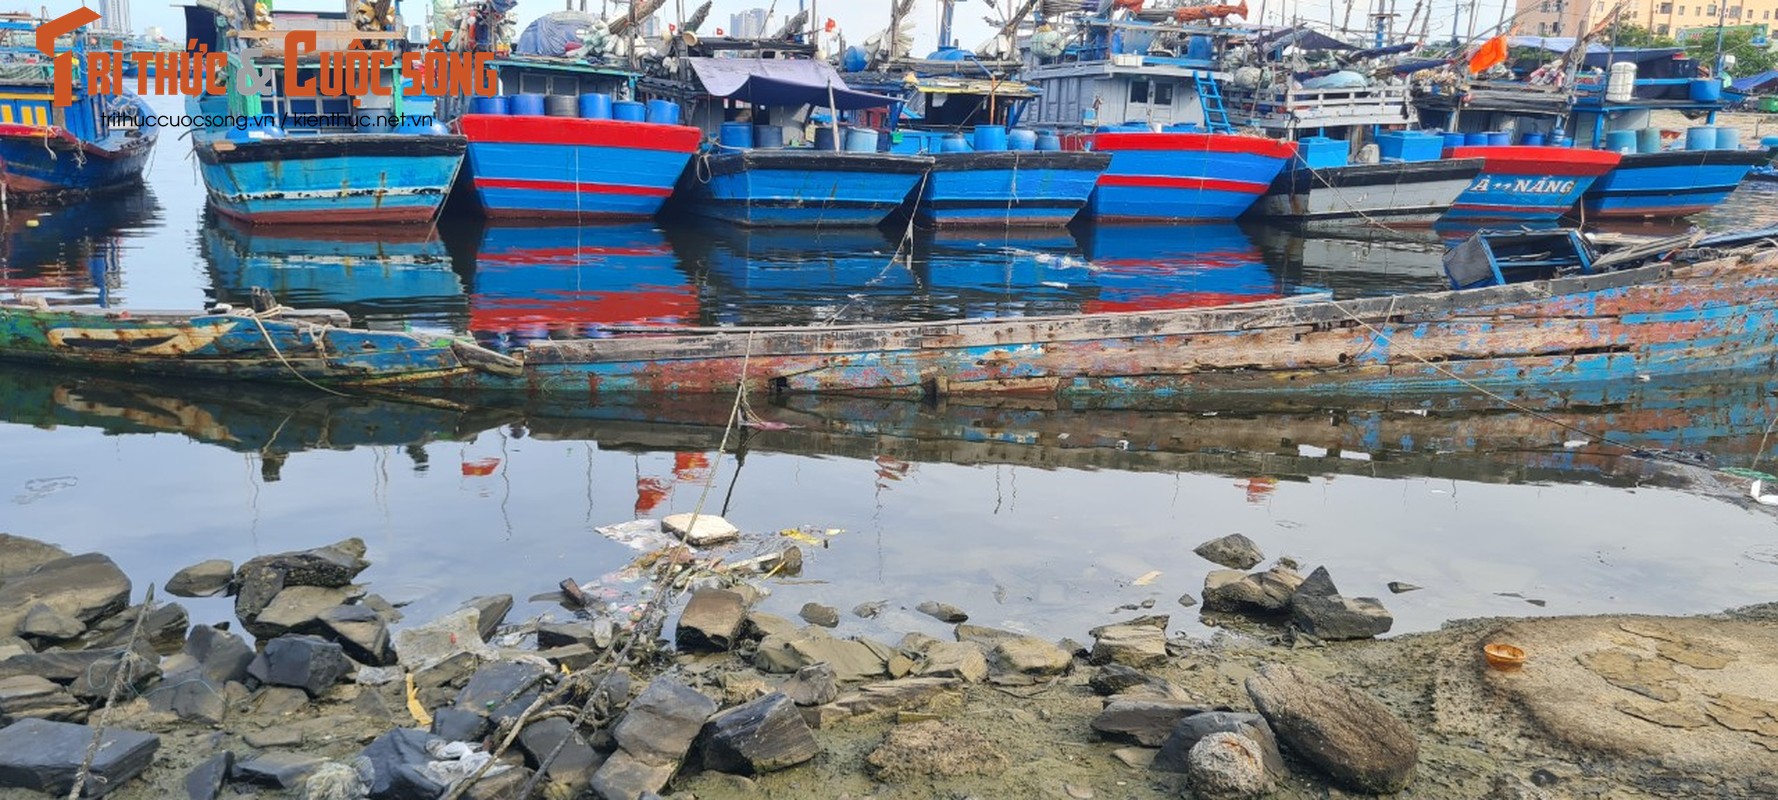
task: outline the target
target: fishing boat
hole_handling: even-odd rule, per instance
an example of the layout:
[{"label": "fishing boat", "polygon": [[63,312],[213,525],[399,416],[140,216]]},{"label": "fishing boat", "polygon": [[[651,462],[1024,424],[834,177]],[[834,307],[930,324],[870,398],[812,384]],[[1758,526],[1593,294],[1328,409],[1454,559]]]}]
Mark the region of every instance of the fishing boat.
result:
[{"label": "fishing boat", "polygon": [[[840,114],[889,109],[899,103],[896,99],[849,88],[829,63],[804,57],[768,58],[763,56],[690,56],[679,59],[684,79],[646,87],[681,105],[690,123],[718,139],[704,148],[681,179],[677,195],[690,213],[745,226],[832,227],[869,227],[883,222],[902,205],[934,163],[930,156],[879,152],[877,131],[860,127],[841,129]],[[785,43],[787,53],[807,50]]]},{"label": "fishing boat", "polygon": [[[20,205],[61,205],[138,185],[159,133],[154,114],[143,100],[119,86],[114,93],[92,93],[84,80],[73,81],[71,105],[54,107],[54,65],[36,49],[36,30],[44,22],[22,14],[0,15],[0,200]],[[76,75],[86,75],[87,68],[86,35],[68,36]]]},{"label": "fishing boat", "polygon": [[[923,59],[904,58],[898,50],[878,48],[874,65],[869,51],[848,51],[847,59],[864,69],[843,75],[850,86],[902,99],[900,112],[877,122],[889,131],[888,152],[929,155],[934,162],[914,201],[913,210],[922,226],[947,228],[1058,227],[1068,224],[1083,209],[1112,156],[1088,151],[1064,151],[1056,132],[1019,127],[1030,105],[1040,96],[1035,87],[1010,79],[1019,62],[994,59],[986,50],[969,51],[946,44]],[[942,3],[939,42],[952,42],[953,0]],[[898,0],[890,29],[898,29],[910,3]],[[1000,42],[1021,23],[1015,17],[993,41]],[[879,39],[900,43],[886,34]]]},{"label": "fishing boat", "polygon": [[361,21],[348,12],[289,14],[273,12],[262,29],[246,18],[250,4],[195,5],[187,10],[191,38],[215,51],[231,53],[234,60],[248,59],[273,88],[264,94],[252,93],[264,87],[229,83],[227,95],[188,97],[187,112],[204,119],[231,124],[193,128],[192,144],[210,203],[221,214],[255,224],[429,223],[438,215],[461,166],[467,141],[437,124],[430,101],[402,96],[397,67],[377,75],[388,91],[387,95],[292,97],[283,93],[290,79],[311,84],[321,79],[319,55],[285,54],[282,37],[296,29],[317,29],[318,50],[342,50],[361,41],[380,49],[405,36],[391,29],[388,0]]},{"label": "fishing boat", "polygon": [[[679,106],[665,100],[646,105],[629,98],[638,74],[622,65],[624,49],[615,45],[631,33],[627,16],[606,22],[583,12],[555,11],[531,22],[509,55],[490,62],[498,73],[503,97],[451,98],[442,116],[469,141],[462,185],[472,193],[482,213],[490,218],[647,219],[660,211],[702,140],[700,130],[678,124]],[[608,37],[584,43],[579,34],[596,28],[608,31]]]},{"label": "fishing boat", "polygon": [[1322,229],[1369,223],[1392,226],[1430,224],[1443,215],[1481,172],[1484,161],[1474,158],[1445,158],[1440,137],[1418,130],[1406,83],[1395,75],[1395,59],[1413,45],[1387,45],[1380,30],[1375,46],[1362,50],[1299,25],[1269,31],[1230,51],[1221,64],[1232,77],[1220,87],[1231,124],[1297,142],[1297,155],[1272,184],[1255,210],[1262,216],[1296,226]]},{"label": "fishing boat", "polygon": [[1245,15],[1245,6],[1170,6],[1133,10],[1118,2],[1101,11],[1073,15],[1074,35],[1051,29],[1032,39],[1030,60],[1020,77],[1040,88],[1043,99],[1032,110],[1030,124],[1061,129],[1064,149],[1105,153],[1113,156],[1088,203],[1087,213],[1099,221],[1215,221],[1236,219],[1255,205],[1296,154],[1295,144],[1262,136],[1235,134],[1217,84],[1229,77],[1219,72],[1217,48],[1228,31],[1203,25],[1204,15]]}]

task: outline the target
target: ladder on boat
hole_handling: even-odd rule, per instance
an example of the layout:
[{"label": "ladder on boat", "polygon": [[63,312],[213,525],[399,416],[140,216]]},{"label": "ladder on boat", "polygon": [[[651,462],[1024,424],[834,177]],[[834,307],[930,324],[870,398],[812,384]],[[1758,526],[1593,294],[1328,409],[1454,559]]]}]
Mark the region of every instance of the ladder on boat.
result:
[{"label": "ladder on boat", "polygon": [[1193,78],[1203,111],[1205,120],[1205,128],[1210,132],[1232,133],[1234,129],[1230,122],[1219,86],[1209,72],[1201,71],[1193,71]]}]

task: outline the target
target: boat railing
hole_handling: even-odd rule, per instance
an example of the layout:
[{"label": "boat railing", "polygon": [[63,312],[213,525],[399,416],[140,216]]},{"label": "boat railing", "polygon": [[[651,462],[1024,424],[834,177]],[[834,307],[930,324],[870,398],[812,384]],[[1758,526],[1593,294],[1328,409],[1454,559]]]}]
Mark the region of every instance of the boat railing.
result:
[{"label": "boat railing", "polygon": [[1274,86],[1251,89],[1228,85],[1222,90],[1231,116],[1241,117],[1249,124],[1270,128],[1300,127],[1304,125],[1347,125],[1400,124],[1409,120],[1409,89],[1406,85],[1333,89],[1309,89]]}]

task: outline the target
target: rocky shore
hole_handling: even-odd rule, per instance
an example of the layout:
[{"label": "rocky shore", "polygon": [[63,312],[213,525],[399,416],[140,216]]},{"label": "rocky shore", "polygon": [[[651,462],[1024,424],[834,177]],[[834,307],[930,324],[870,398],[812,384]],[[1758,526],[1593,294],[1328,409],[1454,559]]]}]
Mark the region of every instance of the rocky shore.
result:
[{"label": "rocky shore", "polygon": [[[1201,597],[1179,602],[1221,626],[1208,642],[1170,634],[1171,616],[1152,610],[1096,628],[1083,643],[979,626],[940,597],[906,605],[949,626],[948,638],[912,632],[890,643],[848,631],[883,610],[872,603],[845,611],[809,603],[794,620],[755,608],[777,583],[803,569],[800,550],[746,551],[742,533],[718,518],[683,516],[609,530],[643,552],[619,584],[561,582],[554,597],[566,612],[514,623],[512,596],[475,597],[439,619],[415,621],[357,580],[373,555],[356,539],[234,563],[207,561],[154,580],[175,597],[232,597],[234,620],[194,625],[179,602],[159,602],[101,553],[71,555],[50,544],[0,533],[0,797],[82,796],[212,798],[253,794],[310,798],[853,798],[1309,798],[1365,796],[1510,798],[1778,797],[1778,605],[1692,618],[1614,617],[1464,620],[1434,632],[1375,639],[1393,624],[1381,599],[1343,596],[1329,572],[1266,558],[1257,543],[1235,535],[1197,547],[1208,568]],[[1481,648],[1507,642],[1528,654],[1521,667],[1491,667]]]}]

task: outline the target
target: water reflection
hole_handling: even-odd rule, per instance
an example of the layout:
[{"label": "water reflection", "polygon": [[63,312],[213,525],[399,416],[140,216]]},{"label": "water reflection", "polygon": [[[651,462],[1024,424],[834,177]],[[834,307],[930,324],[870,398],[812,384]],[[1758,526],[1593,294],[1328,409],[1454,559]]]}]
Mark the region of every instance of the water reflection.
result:
[{"label": "water reflection", "polygon": [[144,189],[113,197],[52,209],[18,209],[3,219],[4,242],[0,242],[0,291],[16,296],[38,296],[57,303],[104,306],[117,303],[126,264],[124,240],[159,221],[160,207],[152,191]]}]

